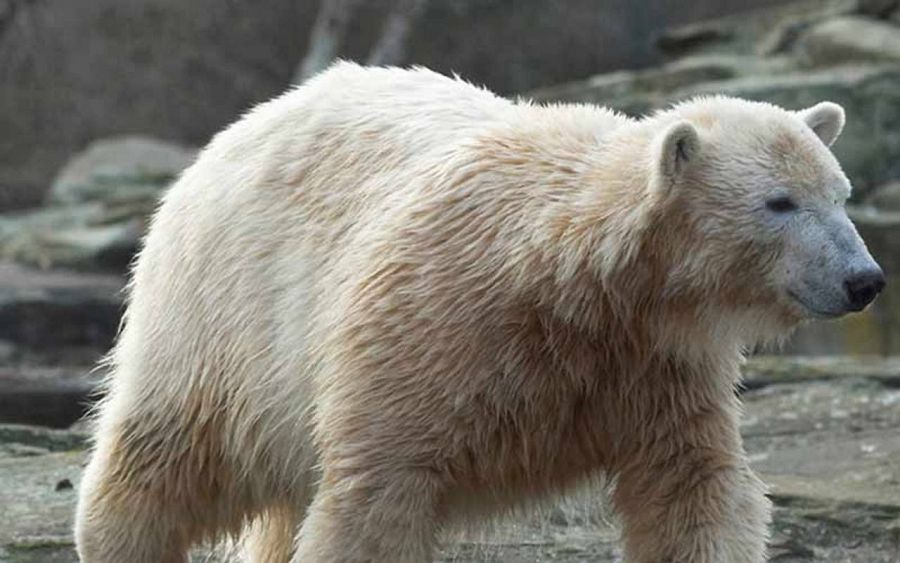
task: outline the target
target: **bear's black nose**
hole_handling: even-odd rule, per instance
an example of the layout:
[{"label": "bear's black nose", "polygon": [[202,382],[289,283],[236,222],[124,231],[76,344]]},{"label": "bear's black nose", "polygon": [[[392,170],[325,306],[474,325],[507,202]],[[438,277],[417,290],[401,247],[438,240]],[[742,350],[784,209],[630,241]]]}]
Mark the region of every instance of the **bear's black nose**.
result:
[{"label": "bear's black nose", "polygon": [[849,302],[849,309],[852,311],[860,311],[873,301],[885,286],[885,281],[884,276],[881,270],[877,268],[859,273],[853,275],[845,281],[844,285],[846,290]]}]

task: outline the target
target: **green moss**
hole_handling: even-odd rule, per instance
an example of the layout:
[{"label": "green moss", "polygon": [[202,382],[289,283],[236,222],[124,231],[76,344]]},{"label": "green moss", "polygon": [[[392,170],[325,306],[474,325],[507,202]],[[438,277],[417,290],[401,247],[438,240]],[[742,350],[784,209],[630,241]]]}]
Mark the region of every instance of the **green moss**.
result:
[{"label": "green moss", "polygon": [[17,542],[9,546],[9,550],[22,552],[74,547],[74,542],[69,540],[46,538],[39,538],[41,539],[28,540]]},{"label": "green moss", "polygon": [[78,559],[72,540],[61,539],[37,539],[17,542],[7,546],[5,554],[0,550],[0,562],[5,563],[76,563]]},{"label": "green moss", "polygon": [[38,427],[12,424],[0,424],[0,443],[16,443],[43,448],[52,452],[80,451],[87,447],[87,435],[79,432],[56,430]]}]

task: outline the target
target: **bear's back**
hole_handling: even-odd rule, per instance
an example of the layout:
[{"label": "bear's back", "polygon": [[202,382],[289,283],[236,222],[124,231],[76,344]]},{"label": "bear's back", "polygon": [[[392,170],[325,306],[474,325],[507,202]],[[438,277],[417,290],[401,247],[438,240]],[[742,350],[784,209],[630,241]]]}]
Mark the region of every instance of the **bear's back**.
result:
[{"label": "bear's back", "polygon": [[[368,68],[341,62],[300,87],[259,106],[217,136],[166,195],[154,221],[135,271],[130,316],[141,319],[122,337],[121,346],[148,350],[139,333],[192,335],[195,342],[213,343],[233,356],[222,360],[235,364],[266,357],[279,348],[302,361],[304,342],[310,340],[320,317],[327,316],[344,281],[367,268],[366,253],[374,240],[390,236],[389,229],[402,229],[402,215],[429,197],[441,201],[453,185],[440,185],[440,178],[461,163],[481,157],[472,148],[477,140],[517,137],[552,150],[556,142],[571,148],[573,138],[590,150],[598,137],[621,126],[627,120],[608,111],[587,106],[541,107],[511,102],[469,84],[422,69]],[[128,357],[144,355],[138,350]]]}]

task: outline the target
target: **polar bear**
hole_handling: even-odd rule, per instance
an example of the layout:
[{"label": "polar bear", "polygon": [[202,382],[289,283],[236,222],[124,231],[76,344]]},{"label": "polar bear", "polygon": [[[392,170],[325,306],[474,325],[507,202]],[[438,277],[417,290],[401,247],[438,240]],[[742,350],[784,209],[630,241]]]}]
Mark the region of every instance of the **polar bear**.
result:
[{"label": "polar bear", "polygon": [[806,319],[837,316],[864,308],[884,285],[883,275],[843,210],[851,187],[828,147],[844,125],[843,109],[827,101],[797,113],[762,103],[720,97],[695,99],[636,121],[599,107],[510,102],[475,86],[422,69],[366,68],[343,62],[279,98],[261,105],[218,135],[164,197],[134,268],[124,328],[111,355],[107,395],[98,408],[95,445],[81,484],[76,526],[77,550],[85,563],[175,563],[197,542],[247,534],[248,558],[257,562],[423,562],[431,559],[438,534],[463,519],[482,518],[532,499],[547,498],[597,474],[615,479],[611,501],[623,523],[626,559],[631,562],[756,563],[764,560],[770,510],[763,485],[749,469],[738,429],[739,403],[734,391],[745,347],[779,338]]}]

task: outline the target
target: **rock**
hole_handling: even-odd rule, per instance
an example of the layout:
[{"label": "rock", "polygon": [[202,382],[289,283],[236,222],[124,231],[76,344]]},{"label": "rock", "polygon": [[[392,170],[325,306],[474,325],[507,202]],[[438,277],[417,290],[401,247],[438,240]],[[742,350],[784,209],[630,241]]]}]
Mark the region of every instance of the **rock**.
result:
[{"label": "rock", "polygon": [[0,513],[0,563],[41,562],[76,562],[72,533],[72,516],[77,493],[75,489],[55,491],[56,483],[64,479],[77,483],[85,457],[83,452],[67,452],[37,456],[0,458],[0,506],[5,507]]},{"label": "rock", "polygon": [[870,383],[876,387],[888,389],[900,389],[900,357],[879,357],[835,356],[831,357],[813,356],[755,356],[748,361],[743,368],[743,387],[750,390],[765,388],[781,384],[830,383],[840,383],[847,380],[848,374],[854,378]]},{"label": "rock", "polygon": [[88,434],[83,431],[50,429],[39,426],[34,426],[0,423],[0,446],[7,447],[15,445],[38,449],[46,453],[83,450],[88,444]]},{"label": "rock", "polygon": [[[30,367],[0,368],[0,422],[7,423],[33,424],[58,428],[68,427],[78,421],[86,414],[98,388],[101,374],[92,372],[92,366],[62,368]],[[0,434],[0,442],[5,437]]]},{"label": "rock", "polygon": [[[751,359],[744,368],[748,390],[744,392],[745,414],[741,430],[752,465],[770,485],[775,508],[770,560],[791,563],[896,562],[900,511],[900,359],[758,357]],[[0,425],[0,530],[0,563],[76,561],[71,533],[72,516],[84,460],[85,434],[81,431],[63,430],[51,431],[33,427]],[[451,536],[437,561],[505,561],[519,563],[550,560],[571,563],[583,561],[610,562],[621,560],[618,525],[603,512],[601,495],[587,489],[574,493],[572,498],[548,509],[547,514],[500,523],[492,534],[478,530]],[[193,561],[224,561],[222,553],[197,550]]]},{"label": "rock", "polygon": [[856,12],[869,16],[879,18],[888,18],[900,5],[899,0],[856,0],[857,4]]},{"label": "rock", "polygon": [[41,272],[10,264],[0,264],[0,340],[14,344],[21,354],[53,358],[56,354],[64,358],[68,350],[89,350],[93,356],[109,348],[118,328],[122,311],[124,280],[118,276],[64,272]]},{"label": "rock", "polygon": [[83,151],[74,156],[61,170],[53,182],[49,195],[49,202],[59,204],[68,204],[99,200],[106,201],[155,200],[161,190],[166,187],[193,161],[196,151],[179,145],[141,136],[124,136],[103,139],[93,142]]},{"label": "rock", "polygon": [[59,481],[58,481],[54,489],[58,492],[61,491],[73,489],[74,487],[72,483],[68,478],[65,478]]},{"label": "rock", "polygon": [[774,492],[770,494],[775,506],[769,561],[784,563],[840,562],[857,561],[869,563],[892,563],[896,561],[896,533],[897,511],[895,507],[873,504],[821,500]]},{"label": "rock", "polygon": [[[33,228],[33,223],[23,222],[23,229],[5,241],[0,257],[44,269],[57,268],[101,271],[124,272],[136,253],[145,227],[141,217],[118,224],[106,225],[87,225],[56,229],[41,227]],[[31,215],[31,220],[43,212],[38,212]]]},{"label": "rock", "polygon": [[748,385],[758,387],[744,395],[746,411],[742,431],[753,466],[770,486],[776,506],[773,551],[780,561],[894,561],[896,550],[895,530],[900,521],[900,443],[900,364],[897,359],[809,358],[756,358],[747,365]]},{"label": "rock", "polygon": [[[851,216],[868,247],[887,275],[889,284],[873,305],[862,315],[857,315],[858,320],[868,319],[869,323],[864,340],[870,343],[877,343],[878,348],[874,353],[885,354],[900,354],[900,284],[894,283],[900,272],[900,213],[887,211],[882,212],[871,208],[862,207],[850,210]],[[863,334],[857,334],[857,340],[862,340]]]},{"label": "rock", "polygon": [[757,5],[755,9],[704,21],[696,21],[682,26],[667,28],[658,38],[657,45],[668,57],[678,57],[703,53],[716,53],[771,55],[791,50],[803,32],[815,25],[845,16],[868,21],[872,18],[886,19],[897,15],[898,2],[894,0],[802,0],[789,2],[777,2],[770,6]]},{"label": "rock", "polygon": [[[57,170],[91,139],[137,132],[198,146],[250,107],[284,91],[307,46],[321,0],[268,0],[261,11],[257,3],[215,0],[94,0],[87,2],[43,2],[32,0],[5,0],[13,9],[2,29],[3,44],[11,46],[0,53],[3,87],[0,99],[0,186],[15,194],[6,200],[19,205],[39,201]],[[468,79],[504,93],[517,93],[549,83],[561,82],[612,69],[646,65],[659,60],[651,41],[664,26],[746,9],[747,0],[694,0],[688,5],[678,2],[657,2],[652,8],[636,2],[600,3],[595,0],[568,0],[564,3],[541,0],[456,0],[427,2],[421,18],[410,28],[407,57],[401,64],[421,64],[448,74],[456,71]],[[363,61],[378,38],[394,0],[362,1],[340,48],[340,58]],[[784,0],[756,0],[767,4]]]},{"label": "rock", "polygon": [[124,272],[136,252],[154,210],[163,191],[194,157],[194,150],[148,138],[132,136],[107,139],[96,142],[70,161],[60,173],[51,190],[48,207],[24,213],[0,215],[0,258],[43,268],[64,268],[82,270]]},{"label": "rock", "polygon": [[53,206],[18,214],[0,215],[0,258],[46,269],[51,268],[120,272],[124,272],[136,252],[157,202],[155,194],[151,199],[126,201],[94,201],[76,204]]},{"label": "rock", "polygon": [[33,246],[19,246],[19,253],[12,255],[19,261],[44,268],[70,268],[82,270],[98,270],[123,272],[136,254],[144,228],[144,222],[140,217],[118,224],[86,226],[64,230],[40,233],[33,241]]},{"label": "rock", "polygon": [[678,56],[702,48],[706,49],[734,38],[734,29],[717,21],[706,21],[689,24],[665,31],[657,40],[657,45],[662,51],[671,56]]},{"label": "rock", "polygon": [[780,2],[722,17],[666,29],[660,36],[657,42],[660,49],[670,57],[678,57],[690,54],[720,54],[724,53],[749,55],[762,53],[770,54],[787,49],[796,37],[796,31],[821,20],[840,15],[860,12],[858,0],[802,0],[791,2]]},{"label": "rock", "polygon": [[18,353],[17,346],[11,342],[6,340],[0,340],[0,366],[12,364]]},{"label": "rock", "polygon": [[845,16],[825,20],[809,28],[799,39],[797,45],[802,62],[810,66],[831,66],[843,63],[900,63],[900,28],[889,23],[859,16]]},{"label": "rock", "polygon": [[893,181],[874,189],[865,199],[865,203],[881,211],[900,212],[900,181]]},{"label": "rock", "polygon": [[614,107],[618,109],[640,111],[652,108],[662,92],[669,92],[703,82],[724,80],[761,73],[778,62],[763,62],[753,56],[727,55],[698,55],[689,57],[655,68],[636,71],[621,71],[595,76],[585,80],[547,87],[530,92],[528,96],[541,101],[545,100],[592,103]]},{"label": "rock", "polygon": [[[308,31],[315,18],[318,2],[271,0],[262,11],[251,5],[223,4],[218,0],[199,0],[186,3],[180,0],[100,0],[79,6],[72,3],[53,4],[14,0],[12,17],[2,31],[3,43],[12,47],[0,55],[0,67],[5,70],[3,95],[0,101],[0,183],[16,191],[35,193],[35,201],[45,195],[54,175],[71,155],[96,138],[138,132],[186,143],[204,143],[216,131],[253,104],[275,95],[288,86],[290,75],[308,40]],[[228,21],[241,23],[227,28],[220,27]],[[371,22],[367,27],[376,29],[380,22]]]},{"label": "rock", "polygon": [[7,22],[11,20],[14,12],[14,7],[11,0],[0,0],[0,28],[2,28]]},{"label": "rock", "polygon": [[742,431],[753,466],[770,486],[776,506],[772,551],[773,561],[861,561],[885,563],[896,560],[896,527],[900,522],[900,440],[897,436],[900,423],[900,363],[897,359],[819,358],[753,358],[745,368],[748,385],[756,389],[743,394],[746,411]]}]

